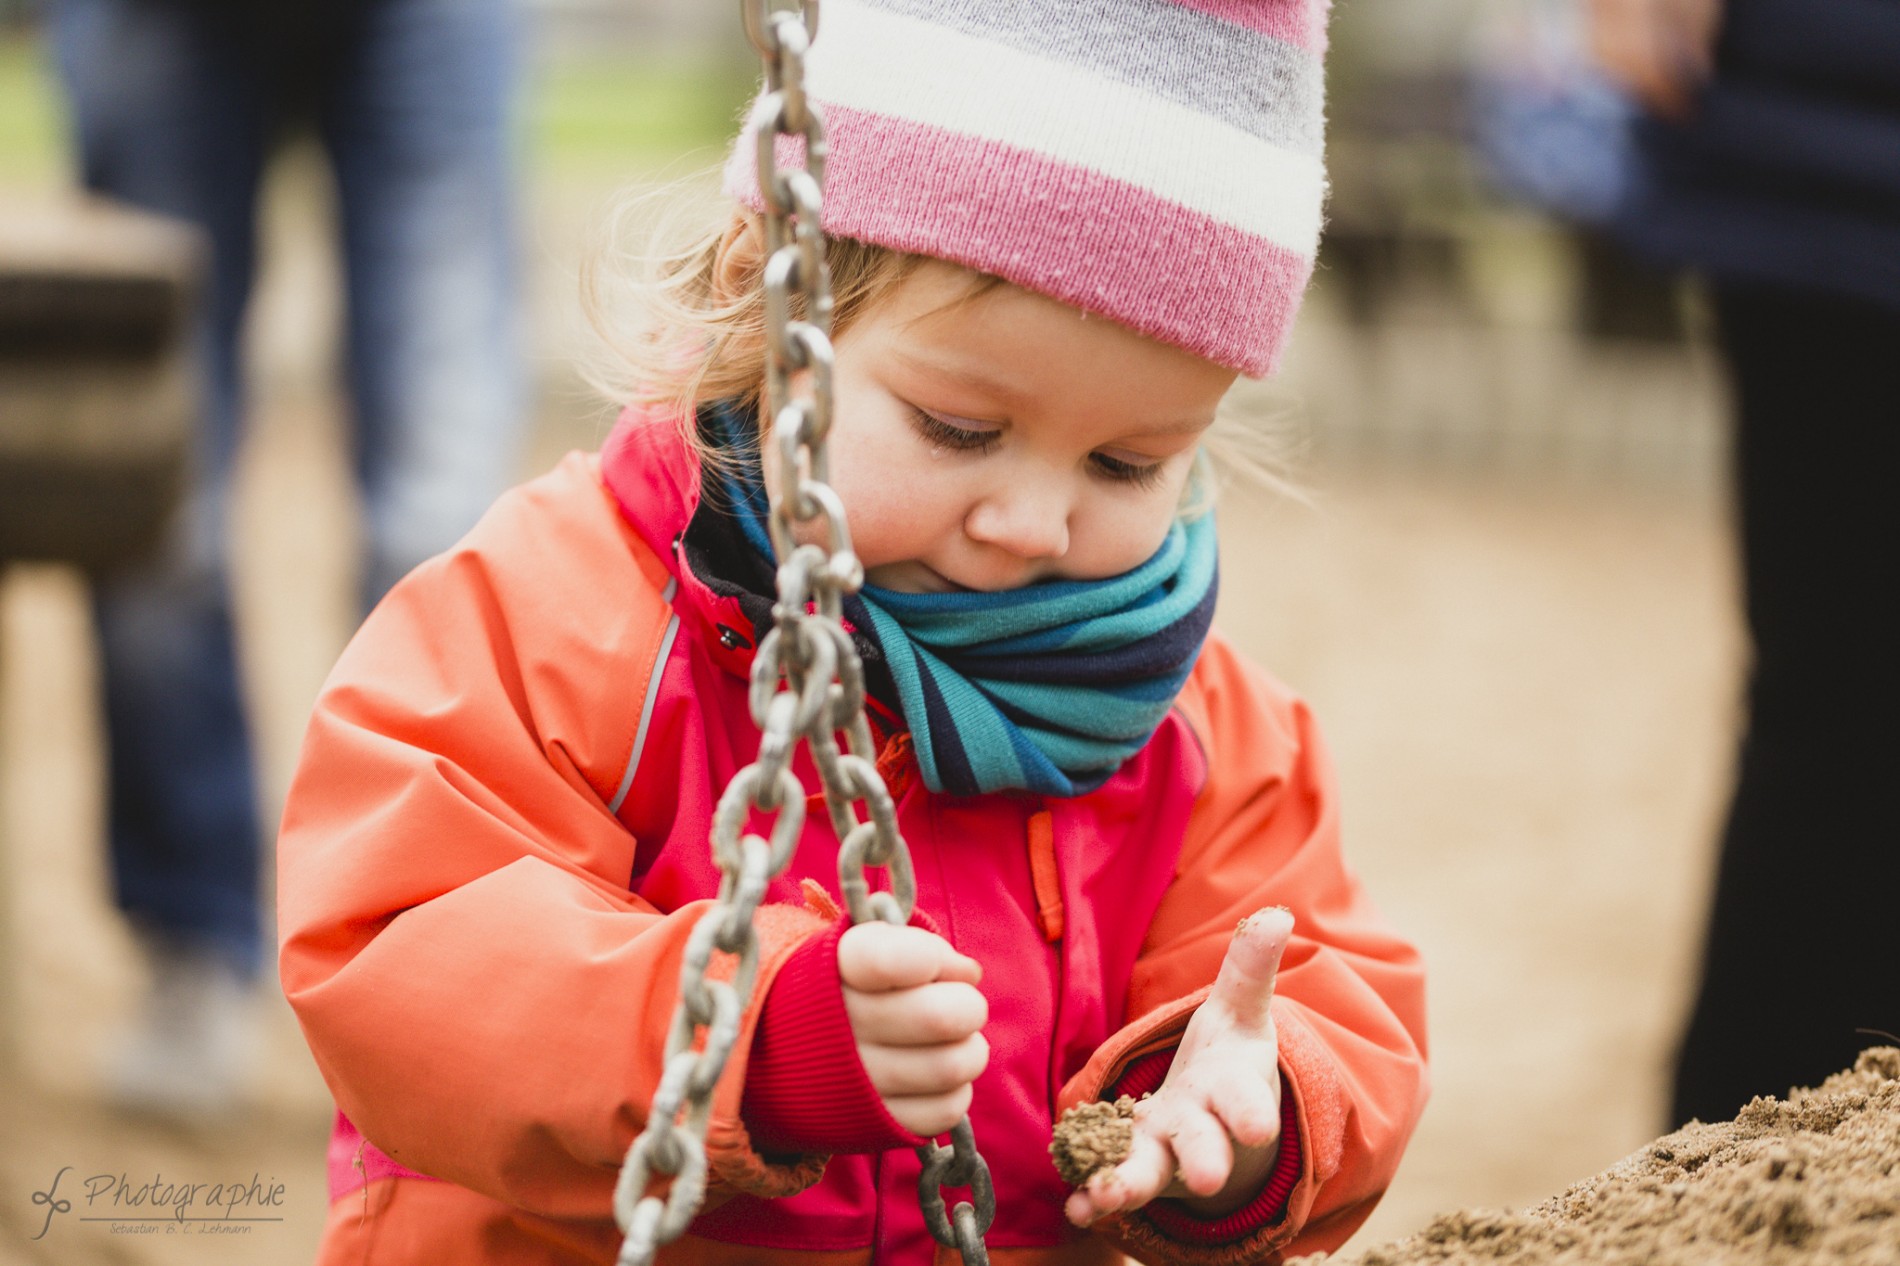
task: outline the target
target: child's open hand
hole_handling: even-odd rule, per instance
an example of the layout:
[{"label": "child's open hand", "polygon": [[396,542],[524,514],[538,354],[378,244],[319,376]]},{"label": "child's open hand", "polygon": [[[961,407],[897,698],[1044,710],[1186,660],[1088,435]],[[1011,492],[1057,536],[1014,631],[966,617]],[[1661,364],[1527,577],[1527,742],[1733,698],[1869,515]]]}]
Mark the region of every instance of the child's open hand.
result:
[{"label": "child's open hand", "polygon": [[924,929],[871,922],[848,929],[839,941],[838,958],[845,1003],[861,1062],[892,1118],[915,1135],[935,1136],[949,1131],[968,1112],[973,1082],[987,1066],[989,1046],[981,1031],[987,1020],[987,1002],[976,987],[982,972],[976,961],[957,952],[943,938]]},{"label": "child's open hand", "polygon": [[1279,961],[1293,928],[1292,914],[1278,907],[1261,910],[1243,921],[1230,944],[1211,993],[1190,1019],[1164,1085],[1136,1107],[1130,1152],[1120,1164],[1097,1173],[1068,1199],[1064,1212],[1076,1225],[1086,1225],[1109,1213],[1139,1207],[1158,1197],[1185,1197],[1196,1212],[1215,1217],[1239,1207],[1256,1194],[1269,1175],[1278,1152],[1281,1092],[1276,1034],[1269,1008]]}]

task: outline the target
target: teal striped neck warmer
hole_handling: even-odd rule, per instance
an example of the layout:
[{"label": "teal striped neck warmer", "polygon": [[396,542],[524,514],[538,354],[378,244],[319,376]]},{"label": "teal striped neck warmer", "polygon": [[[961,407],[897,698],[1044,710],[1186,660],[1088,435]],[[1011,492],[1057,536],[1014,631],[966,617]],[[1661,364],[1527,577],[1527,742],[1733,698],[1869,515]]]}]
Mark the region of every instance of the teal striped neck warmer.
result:
[{"label": "teal striped neck warmer", "polygon": [[[1217,544],[1211,514],[1174,523],[1160,549],[1142,565],[1118,576],[1096,581],[1059,581],[996,592],[908,593],[867,585],[844,609],[860,635],[875,639],[895,686],[924,780],[929,789],[963,796],[1014,789],[1067,798],[1099,787],[1154,734],[1184,683],[1210,629],[1217,591]],[[727,501],[748,541],[768,562],[773,557],[764,520],[767,510],[748,410],[723,401],[707,410],[710,431],[752,459],[724,480]]]}]

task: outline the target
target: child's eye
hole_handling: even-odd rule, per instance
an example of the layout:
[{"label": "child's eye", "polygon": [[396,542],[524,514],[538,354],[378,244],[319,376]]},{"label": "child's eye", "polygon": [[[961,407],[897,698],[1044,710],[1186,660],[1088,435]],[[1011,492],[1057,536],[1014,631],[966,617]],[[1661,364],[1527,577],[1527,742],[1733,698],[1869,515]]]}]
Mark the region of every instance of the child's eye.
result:
[{"label": "child's eye", "polygon": [[1139,489],[1151,488],[1161,480],[1166,463],[1162,461],[1145,464],[1132,463],[1100,453],[1091,454],[1090,461],[1102,476],[1114,482],[1127,484]]},{"label": "child's eye", "polygon": [[974,430],[956,426],[936,415],[921,409],[913,409],[916,425],[925,438],[936,444],[959,451],[986,452],[1000,440],[1000,430]]}]

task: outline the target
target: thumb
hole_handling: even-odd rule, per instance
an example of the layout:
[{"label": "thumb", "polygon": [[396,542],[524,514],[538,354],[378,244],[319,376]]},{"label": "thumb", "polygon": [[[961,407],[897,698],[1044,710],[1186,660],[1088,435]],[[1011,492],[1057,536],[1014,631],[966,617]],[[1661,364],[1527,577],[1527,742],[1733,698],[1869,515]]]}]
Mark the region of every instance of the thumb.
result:
[{"label": "thumb", "polygon": [[1265,1027],[1281,956],[1292,934],[1295,919],[1284,907],[1267,907],[1241,921],[1231,941],[1209,999],[1225,1008],[1238,1024],[1251,1028]]}]

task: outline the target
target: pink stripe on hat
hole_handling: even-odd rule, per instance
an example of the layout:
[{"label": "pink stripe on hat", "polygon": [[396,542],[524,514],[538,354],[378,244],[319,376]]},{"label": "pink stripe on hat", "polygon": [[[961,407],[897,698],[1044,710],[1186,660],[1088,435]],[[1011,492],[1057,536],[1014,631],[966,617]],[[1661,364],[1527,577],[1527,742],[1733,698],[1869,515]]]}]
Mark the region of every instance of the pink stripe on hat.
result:
[{"label": "pink stripe on hat", "polygon": [[1180,5],[1289,42],[1317,53],[1324,53],[1327,47],[1326,23],[1332,0],[1172,0]]},{"label": "pink stripe on hat", "polygon": [[[1328,0],[867,0],[825,0],[825,17],[807,62],[805,83],[826,118],[830,151],[824,225],[830,233],[955,262],[1014,282],[1253,376],[1275,368],[1312,271],[1325,190],[1320,58]],[[756,106],[725,172],[729,192],[757,210]],[[780,165],[792,165],[801,141],[780,140]],[[1077,57],[1075,48],[1107,48],[1101,57]]]},{"label": "pink stripe on hat", "polygon": [[[825,111],[833,156],[824,203],[826,232],[963,264],[1100,315],[1254,377],[1274,370],[1313,266],[1311,259],[1135,186],[1037,152],[834,105]],[[753,146],[740,145],[727,169],[727,192],[760,210]],[[781,164],[793,161],[795,143],[781,142]]]}]

